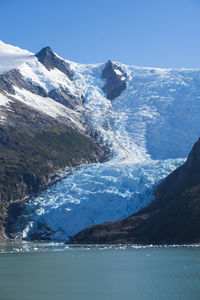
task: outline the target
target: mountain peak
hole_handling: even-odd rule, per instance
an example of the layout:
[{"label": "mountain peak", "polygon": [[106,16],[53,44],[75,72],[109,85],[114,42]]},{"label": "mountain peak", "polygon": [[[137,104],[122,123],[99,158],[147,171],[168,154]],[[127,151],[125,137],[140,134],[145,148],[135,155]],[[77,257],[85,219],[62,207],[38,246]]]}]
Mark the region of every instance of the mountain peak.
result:
[{"label": "mountain peak", "polygon": [[106,66],[113,66],[113,62],[109,59],[106,64]]},{"label": "mountain peak", "polygon": [[43,48],[35,55],[38,59],[42,59],[40,60],[44,59],[44,57],[48,56],[46,55],[54,57],[55,55],[51,48],[48,46]]},{"label": "mountain peak", "polygon": [[126,89],[126,80],[127,76],[125,72],[122,69],[122,68],[115,63],[114,63],[110,60],[108,60],[102,73],[102,78],[106,80],[106,82],[103,88],[103,90],[106,94],[108,99],[110,100],[114,100],[117,97],[122,93],[122,91]]},{"label": "mountain peak", "polygon": [[42,63],[46,68],[49,71],[55,68],[56,68],[68,76],[68,77],[71,81],[73,77],[68,63],[65,62],[64,59],[59,58],[52,50],[49,46],[43,48],[35,55],[40,63]]}]

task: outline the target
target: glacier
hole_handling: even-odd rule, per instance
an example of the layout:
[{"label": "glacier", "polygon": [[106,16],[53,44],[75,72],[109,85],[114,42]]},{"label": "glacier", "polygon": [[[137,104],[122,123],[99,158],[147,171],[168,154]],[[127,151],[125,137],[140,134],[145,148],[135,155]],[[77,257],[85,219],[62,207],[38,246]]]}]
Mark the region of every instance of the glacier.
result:
[{"label": "glacier", "polygon": [[41,239],[66,240],[84,228],[95,224],[99,224],[108,221],[113,221],[127,217],[145,206],[152,201],[152,193],[155,183],[164,177],[181,164],[184,160],[180,159],[178,160],[166,160],[161,162],[157,161],[147,164],[123,164],[117,165],[113,162],[84,166],[70,170],[72,174],[49,188],[39,196],[29,202],[27,209],[27,225],[23,232],[23,238],[28,239],[36,236]]},{"label": "glacier", "polygon": [[111,150],[112,156],[108,162],[82,166],[69,170],[64,171],[66,178],[58,182],[36,197],[30,200],[27,205],[26,225],[22,234],[24,240],[38,237],[42,239],[67,240],[82,229],[92,225],[125,218],[146,206],[153,200],[153,192],[157,184],[172,171],[183,163],[193,144],[199,136],[200,128],[200,69],[163,69],[131,66],[127,66],[116,62],[127,75],[127,88],[121,95],[112,101],[108,100],[102,90],[104,82],[101,76],[105,64],[89,65],[79,64],[67,61],[74,74],[74,88],[85,96],[84,107],[89,123],[101,134],[102,138]]}]

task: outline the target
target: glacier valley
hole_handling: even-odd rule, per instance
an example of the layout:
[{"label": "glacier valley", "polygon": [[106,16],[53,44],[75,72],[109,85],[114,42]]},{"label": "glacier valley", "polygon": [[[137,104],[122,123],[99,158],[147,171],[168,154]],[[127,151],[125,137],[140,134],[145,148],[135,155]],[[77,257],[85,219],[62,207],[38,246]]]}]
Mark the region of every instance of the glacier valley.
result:
[{"label": "glacier valley", "polygon": [[[192,146],[199,136],[200,130],[200,69],[164,69],[145,67],[129,66],[116,62],[112,63],[113,71],[120,77],[121,83],[126,82],[126,87],[115,99],[109,100],[103,88],[106,80],[102,78],[102,73],[105,68],[105,63],[89,65],[80,64],[64,60],[54,53],[47,46],[47,54],[53,56],[53,62],[58,63],[60,69],[53,67],[47,68],[30,52],[0,42],[0,73],[8,72],[14,68],[23,76],[23,81],[17,72],[13,89],[9,88],[0,95],[0,107],[4,109],[0,113],[0,121],[3,125],[6,121],[5,112],[10,110],[9,104],[15,99],[20,102],[51,117],[59,119],[81,132],[85,132],[85,122],[98,133],[102,143],[108,147],[111,153],[109,161],[76,167],[62,171],[60,175],[63,179],[51,186],[36,197],[30,199],[26,205],[26,212],[17,220],[20,225],[19,236],[25,239],[44,239],[65,241],[86,227],[96,224],[118,220],[129,216],[149,204],[153,199],[153,192],[158,183],[170,173],[184,162]],[[56,98],[62,94],[63,90],[67,91],[67,96],[74,101],[80,98],[83,103],[78,101],[74,107],[64,105],[52,97],[53,93],[57,91]],[[63,69],[63,60],[70,70]],[[33,92],[37,87],[37,93]]]},{"label": "glacier valley", "polygon": [[23,238],[27,239],[34,238],[58,240],[66,240],[81,230],[92,225],[125,218],[146,206],[153,200],[153,192],[157,184],[172,171],[184,162],[184,160],[193,144],[199,136],[200,128],[200,70],[189,69],[158,69],[126,66],[117,63],[127,75],[127,88],[120,96],[111,101],[106,98],[102,90],[104,82],[100,76],[105,64],[91,65],[84,65],[68,62],[75,75],[75,83],[76,89],[83,93],[85,99],[84,105],[90,124],[100,132],[105,143],[110,147],[112,154],[110,161],[103,163],[83,166],[66,171],[69,175],[34,199],[30,201],[27,207],[26,226],[23,232]]}]

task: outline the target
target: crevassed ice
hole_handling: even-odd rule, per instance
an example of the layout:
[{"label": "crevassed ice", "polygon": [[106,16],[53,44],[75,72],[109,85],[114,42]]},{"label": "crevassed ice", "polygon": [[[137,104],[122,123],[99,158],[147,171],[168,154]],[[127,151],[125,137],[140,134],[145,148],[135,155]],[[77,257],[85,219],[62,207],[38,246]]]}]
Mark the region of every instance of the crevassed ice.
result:
[{"label": "crevassed ice", "polygon": [[24,237],[29,238],[30,234],[38,230],[38,224],[46,224],[39,227],[44,238],[48,234],[51,239],[65,240],[86,227],[94,224],[121,219],[134,213],[151,202],[153,198],[152,193],[157,183],[183,162],[193,144],[197,140],[200,130],[200,69],[160,69],[133,67],[119,65],[127,75],[127,89],[117,98],[111,102],[105,96],[102,89],[104,83],[100,76],[104,65],[85,65],[70,63],[75,75],[74,85],[85,97],[85,108],[92,126],[98,130],[113,152],[112,159],[108,162],[75,168],[70,175],[53,186],[29,203],[30,212],[34,211],[33,217],[27,216],[29,222],[24,231]]},{"label": "crevassed ice", "polygon": [[[157,161],[147,164],[124,164],[116,165],[110,162],[103,164],[96,164],[88,166],[84,166],[78,170],[75,169],[73,174],[62,180],[44,192],[32,202],[29,204],[30,214],[34,210],[34,222],[30,222],[24,231],[24,237],[29,236],[33,232],[38,231],[38,224],[46,224],[52,231],[51,238],[58,240],[65,240],[70,236],[72,236],[84,228],[89,226],[107,221],[112,221],[124,218],[130,215],[134,212],[147,205],[152,200],[152,192],[154,184],[182,163],[182,160],[169,160],[161,162]],[[48,232],[43,227],[42,231],[44,238]]]}]

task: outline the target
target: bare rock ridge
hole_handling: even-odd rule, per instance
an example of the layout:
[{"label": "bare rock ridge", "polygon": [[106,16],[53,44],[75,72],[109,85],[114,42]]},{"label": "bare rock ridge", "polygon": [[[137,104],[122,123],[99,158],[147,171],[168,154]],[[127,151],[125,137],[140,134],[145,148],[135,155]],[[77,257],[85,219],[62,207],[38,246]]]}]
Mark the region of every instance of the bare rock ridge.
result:
[{"label": "bare rock ridge", "polygon": [[69,92],[68,90],[61,87],[57,89],[52,90],[48,92],[45,91],[41,86],[35,85],[30,82],[26,81],[24,77],[22,75],[17,69],[14,69],[4,74],[0,74],[0,92],[4,93],[6,92],[12,95],[15,95],[14,85],[15,86],[21,89],[24,89],[34,94],[39,95],[43,97],[49,97],[56,101],[57,102],[62,104],[71,109],[74,109],[77,105],[81,105],[83,100],[81,96],[80,97],[76,97]]},{"label": "bare rock ridge", "polygon": [[20,70],[14,69],[6,73],[0,75],[0,92],[6,92],[10,94],[15,95],[15,91],[13,87],[14,86],[21,88],[19,89],[24,89],[28,91],[37,95],[45,96],[46,98],[47,94],[46,92],[42,87],[34,85],[31,83],[25,80],[19,71]]},{"label": "bare rock ridge", "polygon": [[83,96],[77,97],[76,97],[69,92],[69,91],[61,87],[58,89],[51,90],[48,94],[48,97],[52,98],[52,99],[61,104],[62,104],[67,107],[71,109],[75,109],[78,105],[82,105],[83,101]]},{"label": "bare rock ridge", "polygon": [[52,51],[50,47],[45,47],[35,55],[38,59],[49,71],[52,69],[56,68],[62,72],[67,75],[70,80],[73,80],[73,75],[68,64],[62,59],[55,55],[53,51]]},{"label": "bare rock ridge", "polygon": [[109,100],[113,100],[117,97],[122,93],[122,91],[126,89],[126,80],[127,76],[125,72],[123,72],[122,68],[117,65],[109,60],[106,64],[104,69],[102,73],[102,78],[106,80],[103,90]]},{"label": "bare rock ridge", "polygon": [[155,192],[155,200],[147,207],[135,214],[123,220],[103,224],[90,227],[79,233],[70,240],[70,243],[125,243],[154,244],[162,244],[191,243],[200,242],[200,138],[192,149],[185,164],[178,168],[173,172],[162,182],[158,186]]}]

